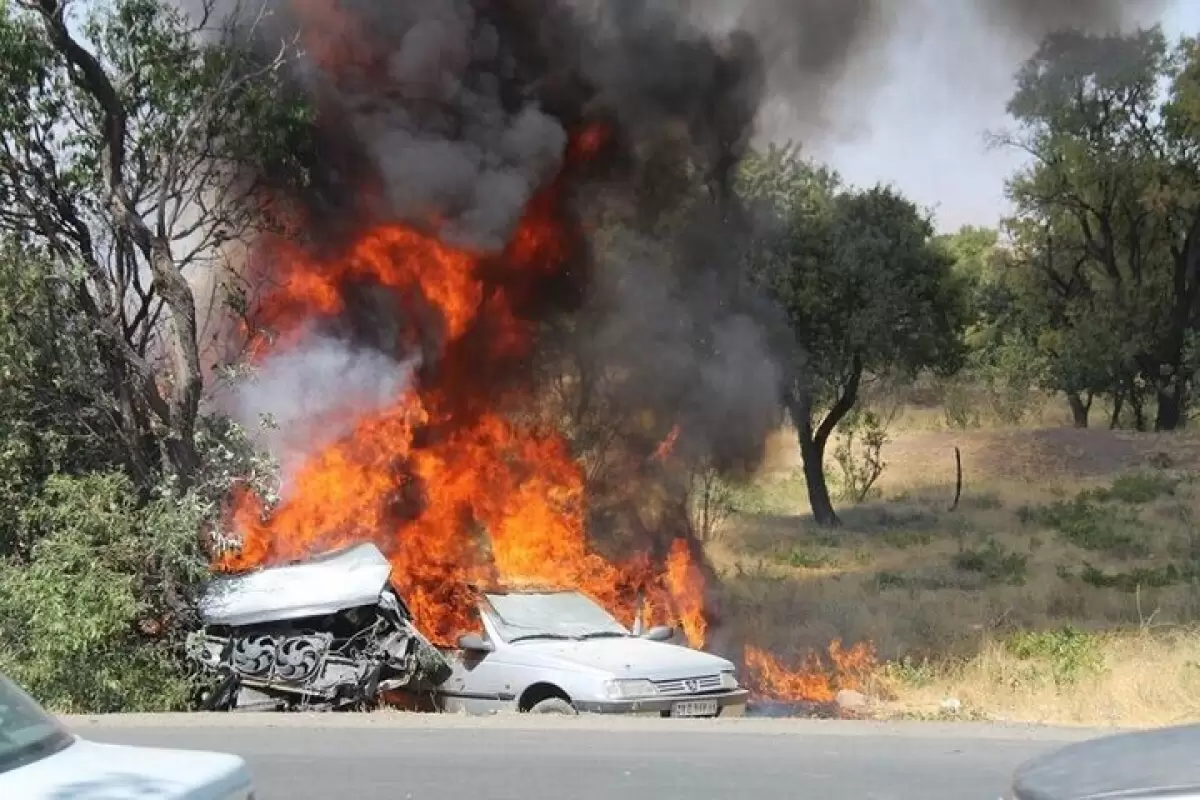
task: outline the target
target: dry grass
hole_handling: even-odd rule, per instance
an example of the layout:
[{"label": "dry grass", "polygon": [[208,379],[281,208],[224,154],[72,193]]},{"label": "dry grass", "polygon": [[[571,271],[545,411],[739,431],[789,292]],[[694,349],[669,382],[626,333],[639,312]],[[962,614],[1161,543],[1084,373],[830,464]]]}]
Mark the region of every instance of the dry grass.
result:
[{"label": "dry grass", "polygon": [[[822,531],[809,522],[803,481],[786,431],[772,444],[769,468],[754,485],[737,490],[738,513],[709,553],[722,577],[731,614],[749,638],[782,654],[799,656],[838,637],[849,643],[869,638],[887,663],[877,687],[884,713],[909,716],[938,715],[949,697],[958,701],[958,715],[1062,723],[1142,725],[1200,718],[1200,611],[1200,532],[1193,523],[1200,511],[1200,435],[1160,435],[1049,427],[1023,430],[910,430],[893,434],[878,500],[839,510],[846,526],[836,532]],[[958,511],[952,511],[955,445],[962,449],[965,487]]]}]

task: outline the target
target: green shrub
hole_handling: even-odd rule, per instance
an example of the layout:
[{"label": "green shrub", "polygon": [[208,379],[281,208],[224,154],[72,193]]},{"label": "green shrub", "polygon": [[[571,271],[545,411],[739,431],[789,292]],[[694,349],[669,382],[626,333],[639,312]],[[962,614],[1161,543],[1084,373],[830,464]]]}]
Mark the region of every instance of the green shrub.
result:
[{"label": "green shrub", "polygon": [[1081,495],[1070,501],[1059,501],[1032,511],[1031,516],[1043,525],[1056,531],[1067,541],[1085,550],[1110,552],[1120,556],[1133,557],[1145,556],[1148,551],[1147,545],[1130,531],[1136,520],[1112,508],[1101,507],[1089,502],[1086,495]]},{"label": "green shrub", "polygon": [[982,574],[988,581],[1017,586],[1024,585],[1026,579],[1028,556],[1008,550],[994,540],[990,539],[983,548],[966,550],[955,555],[953,562],[955,568],[961,571]]},{"label": "green shrub", "polygon": [[1089,495],[1100,502],[1111,501],[1134,505],[1146,504],[1162,496],[1173,495],[1180,483],[1180,479],[1161,472],[1136,472],[1122,475],[1116,478],[1110,487],[1095,490]]},{"label": "green shrub", "polygon": [[62,712],[106,712],[178,709],[187,705],[191,687],[182,665],[182,636],[193,621],[190,613],[193,585],[207,573],[199,545],[200,516],[196,504],[164,496],[139,506],[133,484],[121,473],[94,473],[79,477],[52,476],[20,517],[35,543],[27,560],[0,560],[0,668],[52,709]]},{"label": "green shrub", "polygon": [[1141,567],[1119,572],[1107,572],[1085,562],[1079,576],[1080,580],[1096,588],[1113,588],[1132,593],[1141,588],[1163,588],[1178,584],[1195,582],[1200,576],[1200,565],[1190,564],[1179,565],[1171,564],[1160,567]]},{"label": "green shrub", "polygon": [[832,565],[834,561],[829,555],[800,546],[795,546],[777,555],[777,560],[782,563],[797,568],[816,569]]},{"label": "green shrub", "polygon": [[1010,653],[1021,659],[1040,662],[1046,664],[1056,685],[1063,686],[1076,682],[1083,675],[1100,673],[1104,668],[1100,639],[1096,636],[1067,626],[1059,630],[1041,631],[1020,631],[1011,635],[1005,644]]},{"label": "green shrub", "polygon": [[833,454],[834,463],[839,467],[836,481],[840,498],[853,503],[862,503],[874,494],[874,486],[885,470],[887,465],[882,456],[882,450],[889,441],[885,424],[879,415],[869,410],[854,410],[840,425],[841,434]]}]

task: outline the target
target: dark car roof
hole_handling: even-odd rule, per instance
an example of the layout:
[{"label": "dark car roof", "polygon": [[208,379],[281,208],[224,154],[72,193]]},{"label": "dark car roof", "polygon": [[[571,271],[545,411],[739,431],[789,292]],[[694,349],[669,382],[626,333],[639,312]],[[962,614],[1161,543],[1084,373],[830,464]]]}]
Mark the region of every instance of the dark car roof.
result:
[{"label": "dark car roof", "polygon": [[1017,800],[1084,800],[1088,798],[1180,797],[1200,791],[1200,724],[1108,736],[1071,745],[1027,762],[1017,769],[1013,786]]}]

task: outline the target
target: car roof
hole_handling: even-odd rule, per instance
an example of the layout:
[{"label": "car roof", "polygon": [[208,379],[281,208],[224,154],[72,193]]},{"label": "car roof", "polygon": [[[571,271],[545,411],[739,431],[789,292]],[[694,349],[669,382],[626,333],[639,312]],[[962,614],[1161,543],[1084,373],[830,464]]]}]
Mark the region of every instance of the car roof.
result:
[{"label": "car roof", "polygon": [[1113,735],[1074,744],[1027,762],[1017,769],[1012,787],[1017,800],[1084,800],[1102,797],[1134,798],[1151,796],[1161,798],[1200,796],[1200,724]]}]

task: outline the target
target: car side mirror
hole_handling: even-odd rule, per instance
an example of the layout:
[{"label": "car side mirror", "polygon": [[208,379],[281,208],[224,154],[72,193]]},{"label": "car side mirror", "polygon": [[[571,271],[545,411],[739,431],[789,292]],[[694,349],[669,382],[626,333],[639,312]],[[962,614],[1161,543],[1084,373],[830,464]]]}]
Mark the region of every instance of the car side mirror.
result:
[{"label": "car side mirror", "polygon": [[477,633],[467,633],[460,636],[457,643],[459,648],[465,651],[480,652],[492,652],[495,648],[491,642],[485,640]]},{"label": "car side mirror", "polygon": [[675,632],[673,626],[660,625],[650,628],[641,634],[641,638],[647,639],[653,641],[666,641],[672,638]]}]

